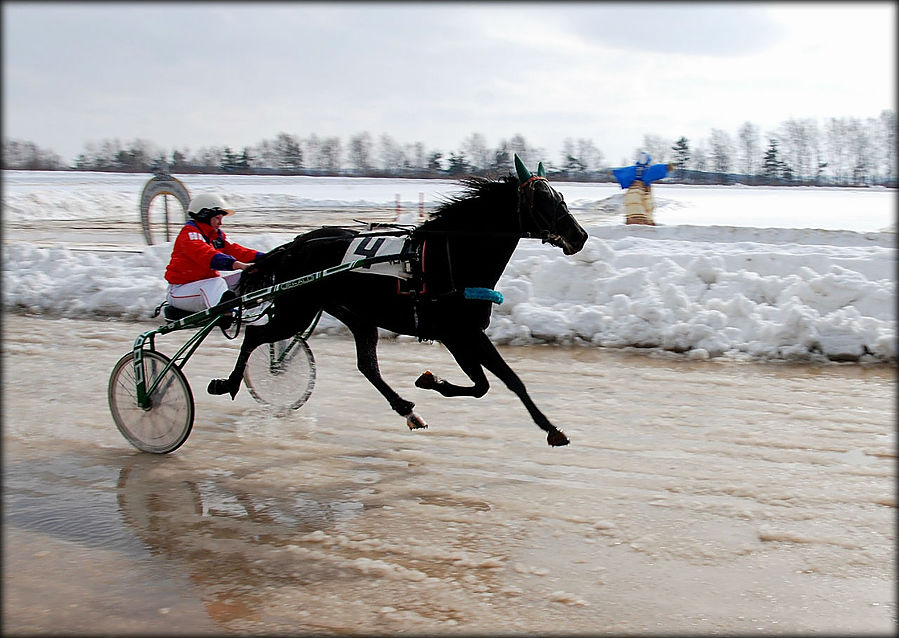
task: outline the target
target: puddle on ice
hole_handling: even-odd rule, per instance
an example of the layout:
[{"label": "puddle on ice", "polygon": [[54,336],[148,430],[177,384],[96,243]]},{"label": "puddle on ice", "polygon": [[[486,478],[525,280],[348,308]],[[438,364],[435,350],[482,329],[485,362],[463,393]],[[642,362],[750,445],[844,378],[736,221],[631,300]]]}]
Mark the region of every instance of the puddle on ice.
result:
[{"label": "puddle on ice", "polygon": [[[310,342],[319,368],[315,391],[304,408],[285,417],[266,412],[243,390],[235,400],[205,395],[206,381],[231,369],[237,345],[213,335],[184,370],[193,388],[198,415],[188,443],[169,456],[136,452],[116,431],[105,403],[108,374],[145,324],[60,320],[7,315],[4,320],[4,627],[11,633],[508,633],[720,633],[883,632],[895,627],[895,368],[885,366],[770,364],[700,361],[587,348],[533,347],[502,350],[543,410],[573,441],[567,448],[550,448],[517,399],[497,382],[483,399],[445,399],[411,385],[424,369],[461,381],[454,363],[442,346],[383,340],[381,372],[432,426],[412,433],[355,369],[352,343],[342,337],[314,336]],[[181,343],[176,333],[156,344],[165,353]]]}]

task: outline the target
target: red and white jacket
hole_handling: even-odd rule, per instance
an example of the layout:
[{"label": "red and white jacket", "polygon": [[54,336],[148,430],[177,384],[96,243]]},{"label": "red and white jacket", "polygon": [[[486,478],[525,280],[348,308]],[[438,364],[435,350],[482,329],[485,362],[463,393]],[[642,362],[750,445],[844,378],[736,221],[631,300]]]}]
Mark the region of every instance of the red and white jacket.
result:
[{"label": "red and white jacket", "polygon": [[209,225],[201,222],[189,221],[182,228],[174,243],[171,258],[165,272],[165,280],[172,284],[183,284],[218,276],[220,270],[233,270],[234,260],[250,263],[255,261],[265,253],[228,241],[224,232],[220,230],[216,231]]}]

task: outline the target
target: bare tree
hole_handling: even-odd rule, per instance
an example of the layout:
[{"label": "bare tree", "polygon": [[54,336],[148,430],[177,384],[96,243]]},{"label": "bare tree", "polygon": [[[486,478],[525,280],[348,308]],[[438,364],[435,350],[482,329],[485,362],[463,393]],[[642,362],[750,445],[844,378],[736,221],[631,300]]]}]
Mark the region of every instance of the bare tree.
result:
[{"label": "bare tree", "polygon": [[733,150],[733,143],[731,137],[724,131],[720,129],[712,129],[710,140],[712,164],[713,170],[718,173],[724,174],[729,172],[732,164]]},{"label": "bare tree", "polygon": [[810,182],[817,176],[819,160],[818,153],[818,128],[815,120],[799,120],[791,118],[783,123],[777,133],[778,139],[780,143],[782,159],[792,170],[793,178],[803,182]]},{"label": "bare tree", "polygon": [[270,140],[263,140],[249,149],[254,157],[253,166],[259,168],[274,169],[278,168],[278,156],[274,142]]},{"label": "bare tree", "polygon": [[578,155],[586,167],[587,171],[600,170],[603,168],[604,156],[595,144],[592,139],[584,138],[578,138],[576,144],[576,150]]},{"label": "bare tree", "polygon": [[372,148],[373,145],[370,134],[366,131],[355,135],[350,139],[349,152],[349,157],[352,168],[361,173],[365,173],[372,168],[371,160]]},{"label": "bare tree", "polygon": [[586,165],[576,150],[574,141],[570,137],[563,140],[561,152],[561,164],[562,168],[569,176],[573,176],[582,173],[586,170]]},{"label": "bare tree", "polygon": [[381,161],[381,165],[384,170],[390,172],[398,172],[405,164],[404,154],[400,145],[388,134],[385,133],[380,136],[379,143],[379,152]]},{"label": "bare tree", "polygon": [[99,164],[96,168],[100,170],[114,170],[116,167],[116,159],[120,152],[124,150],[124,147],[119,139],[104,139],[100,144],[98,159]]},{"label": "bare tree", "polygon": [[188,159],[189,153],[189,149],[185,148],[183,149],[175,149],[172,151],[170,169],[173,172],[184,172],[190,169],[190,165]]},{"label": "bare tree", "polygon": [[852,184],[864,184],[868,182],[874,162],[872,150],[871,128],[859,120],[853,117],[850,128],[850,160],[852,168]]},{"label": "bare tree", "polygon": [[565,137],[561,151],[561,166],[570,176],[601,169],[603,156],[591,139],[583,138],[574,139]]},{"label": "bare tree", "polygon": [[321,139],[319,151],[315,168],[325,173],[330,174],[338,173],[341,167],[342,153],[342,145],[339,137],[334,136]]},{"label": "bare tree", "polygon": [[320,165],[321,161],[320,157],[322,141],[317,134],[313,133],[303,140],[303,153],[305,168],[317,170]]},{"label": "bare tree", "polygon": [[539,156],[539,151],[529,146],[525,138],[520,134],[516,134],[506,142],[505,140],[501,143],[500,148],[505,148],[511,156],[517,154],[522,161],[527,165],[535,164],[540,160]]},{"label": "bare tree", "polygon": [[194,155],[192,159],[192,163],[202,170],[209,172],[217,172],[222,163],[224,155],[224,151],[222,147],[213,147],[201,147]]},{"label": "bare tree", "polygon": [[499,147],[495,149],[491,165],[491,170],[498,173],[508,172],[512,170],[513,159],[506,140],[502,140]]},{"label": "bare tree", "polygon": [[120,149],[116,154],[114,159],[118,170],[129,172],[144,172],[160,162],[164,157],[164,153],[152,143],[146,140],[140,139],[136,139],[127,146]]},{"label": "bare tree", "polygon": [[485,137],[479,133],[473,133],[462,143],[462,151],[466,157],[470,167],[482,171],[488,170],[493,160],[492,153],[488,148]]},{"label": "bare tree", "polygon": [[884,182],[895,185],[897,180],[897,127],[896,114],[894,110],[883,110],[880,115],[876,124],[878,135],[879,146],[882,150],[880,161],[880,171]]},{"label": "bare tree", "polygon": [[275,142],[275,148],[277,159],[279,169],[285,170],[291,172],[298,172],[302,169],[304,157],[299,140],[296,136],[282,132],[277,135]]},{"label": "bare tree", "polygon": [[759,130],[757,126],[747,121],[740,128],[738,132],[738,136],[741,153],[742,169],[743,173],[750,176],[756,176],[760,160],[760,137]]},{"label": "bare tree", "polygon": [[403,152],[405,168],[417,172],[427,168],[427,159],[425,147],[422,142],[417,142],[404,145]]},{"label": "bare tree", "polygon": [[851,126],[848,118],[830,118],[825,125],[825,154],[829,172],[838,183],[848,183],[851,172],[850,148]]},{"label": "bare tree", "polygon": [[32,142],[16,140],[3,140],[3,169],[51,170],[59,170],[62,166],[62,161],[60,157],[51,151],[41,148]]},{"label": "bare tree", "polygon": [[693,170],[700,171],[706,171],[709,167],[708,150],[706,149],[704,141],[701,140],[693,149],[692,152],[690,164]]}]

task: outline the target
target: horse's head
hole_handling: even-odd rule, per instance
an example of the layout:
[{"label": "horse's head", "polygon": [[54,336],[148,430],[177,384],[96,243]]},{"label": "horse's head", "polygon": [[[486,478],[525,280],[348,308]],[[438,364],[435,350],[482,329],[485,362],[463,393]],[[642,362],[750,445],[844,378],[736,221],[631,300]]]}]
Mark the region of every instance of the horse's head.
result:
[{"label": "horse's head", "polygon": [[570,213],[562,195],[550,186],[545,176],[545,172],[542,162],[538,164],[537,175],[532,174],[516,154],[514,158],[519,181],[519,215],[522,228],[528,235],[538,237],[545,243],[549,243],[562,249],[567,256],[582,250],[588,235]]}]

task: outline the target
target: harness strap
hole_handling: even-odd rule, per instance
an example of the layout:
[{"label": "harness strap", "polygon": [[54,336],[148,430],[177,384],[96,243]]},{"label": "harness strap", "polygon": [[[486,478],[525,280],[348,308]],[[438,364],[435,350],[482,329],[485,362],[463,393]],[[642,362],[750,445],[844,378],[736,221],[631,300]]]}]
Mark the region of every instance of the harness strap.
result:
[{"label": "harness strap", "polygon": [[541,176],[533,175],[531,177],[523,182],[519,185],[519,189],[524,189],[524,187],[528,185],[537,180],[549,181],[546,178]]}]

